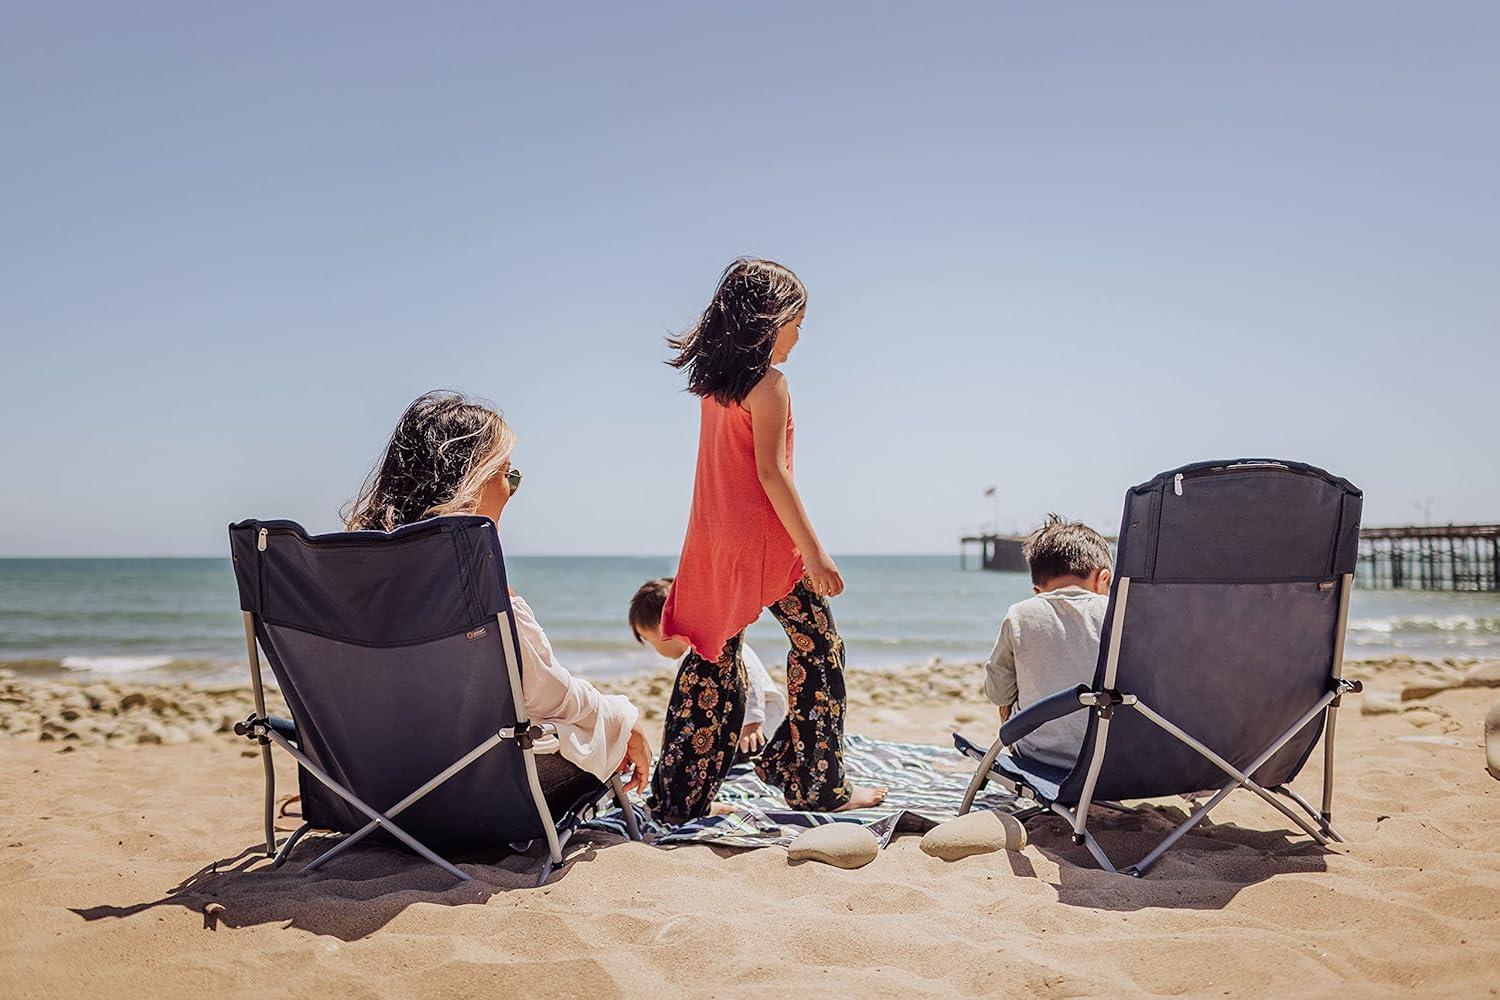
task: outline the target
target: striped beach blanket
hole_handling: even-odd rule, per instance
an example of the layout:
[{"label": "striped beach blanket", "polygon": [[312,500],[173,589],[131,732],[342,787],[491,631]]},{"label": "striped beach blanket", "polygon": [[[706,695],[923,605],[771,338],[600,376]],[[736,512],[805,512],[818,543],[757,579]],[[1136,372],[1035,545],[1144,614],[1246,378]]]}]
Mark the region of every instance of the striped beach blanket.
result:
[{"label": "striped beach blanket", "polygon": [[[835,813],[806,812],[788,809],[778,790],[758,779],[750,762],[735,765],[720,792],[719,800],[736,806],[732,814],[699,818],[673,828],[656,822],[639,803],[632,803],[644,836],[659,847],[693,843],[748,848],[787,846],[800,833],[814,826],[837,822],[858,823],[868,828],[884,847],[897,832],[922,832],[956,815],[975,764],[951,748],[879,740],[852,734],[845,737],[844,764],[849,782],[860,785],[885,785],[889,794],[879,807]],[[974,807],[1007,812],[1023,819],[1039,811],[1033,804],[1023,804],[993,783],[976,798]],[[619,808],[596,817],[584,826],[625,836],[625,825]]]}]

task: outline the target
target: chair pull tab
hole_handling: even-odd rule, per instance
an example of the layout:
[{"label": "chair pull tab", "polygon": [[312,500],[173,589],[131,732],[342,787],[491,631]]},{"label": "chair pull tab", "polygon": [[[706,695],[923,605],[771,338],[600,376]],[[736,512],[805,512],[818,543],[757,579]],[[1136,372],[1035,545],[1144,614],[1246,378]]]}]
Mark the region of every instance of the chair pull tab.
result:
[{"label": "chair pull tab", "polygon": [[1184,478],[1182,473],[1177,473],[1174,477],[1174,494],[1178,496],[1183,496],[1183,480]]},{"label": "chair pull tab", "polygon": [[259,529],[257,540],[257,547],[258,551],[265,551],[267,547],[268,535],[268,530],[263,527]]}]

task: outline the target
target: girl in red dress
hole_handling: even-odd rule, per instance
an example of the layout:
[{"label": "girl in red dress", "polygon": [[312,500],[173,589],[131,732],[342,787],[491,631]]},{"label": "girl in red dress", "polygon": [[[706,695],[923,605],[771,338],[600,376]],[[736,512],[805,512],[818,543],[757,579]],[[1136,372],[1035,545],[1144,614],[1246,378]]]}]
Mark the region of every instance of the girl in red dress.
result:
[{"label": "girl in red dress", "polygon": [[793,425],[787,380],[775,366],[785,361],[798,340],[807,302],[806,288],[792,271],[769,260],[739,259],[726,269],[709,306],[693,329],[669,342],[678,353],[670,363],[688,373],[688,390],[701,398],[701,427],[690,519],[676,577],[661,618],[664,636],[686,640],[691,648],[680,668],[666,717],[663,745],[652,783],[652,808],[660,818],[672,824],[706,814],[733,762],[744,712],[746,682],[740,652],[743,631],[767,607],[784,628],[792,645],[787,660],[788,715],[764,750],[755,768],[761,779],[780,788],[791,808],[822,811],[873,806],[882,800],[886,789],[849,787],[843,773],[844,650],[827,601],[845,587],[836,564],[820,544],[802,504],[792,477]]}]

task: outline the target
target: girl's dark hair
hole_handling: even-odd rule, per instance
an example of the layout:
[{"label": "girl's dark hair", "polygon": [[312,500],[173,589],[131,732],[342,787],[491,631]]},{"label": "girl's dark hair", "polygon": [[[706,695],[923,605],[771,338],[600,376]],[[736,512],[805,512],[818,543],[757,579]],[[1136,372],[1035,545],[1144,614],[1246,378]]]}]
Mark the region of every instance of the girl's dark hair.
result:
[{"label": "girl's dark hair", "polygon": [[372,470],[358,496],[347,504],[341,514],[348,530],[390,530],[435,515],[473,512],[487,480],[500,469],[514,447],[515,435],[495,408],[457,392],[431,391],[415,399],[404,411],[377,466]]},{"label": "girl's dark hair", "polygon": [[688,390],[698,396],[710,396],[723,405],[739,404],[768,371],[778,329],[807,308],[807,290],[801,281],[789,268],[767,259],[739,258],[724,270],[711,302],[693,328],[667,342],[679,353],[666,363],[688,371]]}]

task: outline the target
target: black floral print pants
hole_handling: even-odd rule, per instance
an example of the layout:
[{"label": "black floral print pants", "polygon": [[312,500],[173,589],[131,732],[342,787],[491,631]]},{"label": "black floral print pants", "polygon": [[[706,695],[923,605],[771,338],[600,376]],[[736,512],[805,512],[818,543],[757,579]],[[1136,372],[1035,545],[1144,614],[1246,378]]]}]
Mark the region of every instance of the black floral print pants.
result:
[{"label": "black floral print pants", "polygon": [[[844,644],[837,632],[827,600],[811,591],[805,580],[769,609],[786,631],[791,647],[787,661],[788,715],[764,749],[755,769],[761,779],[780,788],[791,809],[831,812],[849,800],[842,762],[845,705]],[[690,651],[681,665],[667,711],[663,741],[652,780],[651,807],[656,818],[672,825],[707,814],[734,760],[744,714],[746,680],[741,656],[742,634],[729,639],[716,662]]]}]

